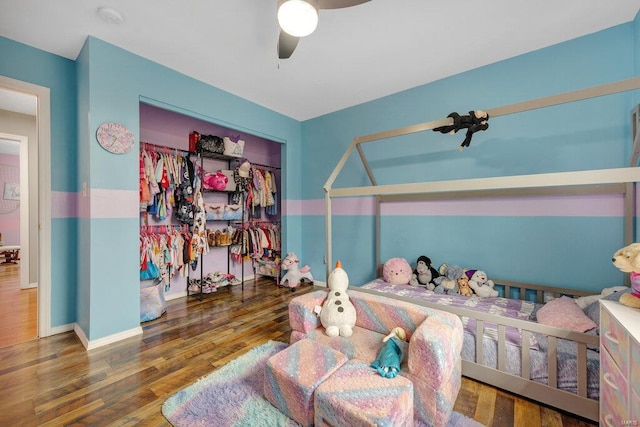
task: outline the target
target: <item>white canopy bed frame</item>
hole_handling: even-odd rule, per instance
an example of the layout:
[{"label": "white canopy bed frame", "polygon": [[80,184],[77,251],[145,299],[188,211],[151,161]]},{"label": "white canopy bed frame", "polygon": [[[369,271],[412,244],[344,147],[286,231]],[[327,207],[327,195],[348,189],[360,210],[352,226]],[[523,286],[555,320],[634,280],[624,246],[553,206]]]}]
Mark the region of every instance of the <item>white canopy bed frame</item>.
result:
[{"label": "white canopy bed frame", "polygon": [[[327,278],[332,264],[332,199],[344,197],[376,196],[375,254],[377,266],[381,266],[380,229],[380,205],[385,202],[412,201],[474,197],[499,197],[588,194],[621,194],[624,198],[624,241],[626,245],[634,240],[635,183],[640,181],[640,169],[637,165],[640,154],[640,136],[636,124],[640,119],[637,107],[632,113],[632,137],[633,148],[629,166],[621,168],[513,176],[383,185],[378,185],[362,148],[363,143],[387,140],[391,138],[431,130],[454,123],[451,117],[356,137],[347,148],[324,185],[326,210],[326,254]],[[412,302],[451,312],[476,320],[476,361],[463,360],[463,375],[593,420],[598,420],[598,401],[587,397],[587,348],[599,345],[597,336],[574,332],[526,321],[505,318],[454,307],[446,307],[412,299]],[[521,351],[521,373],[519,377],[505,372],[505,331],[506,327],[516,327],[522,330],[522,349],[528,349],[528,337],[532,332],[546,335],[549,341],[548,360],[549,372],[548,385],[531,380],[529,374],[529,351]],[[640,77],[485,110],[491,118],[640,89]],[[556,365],[556,344],[558,339],[575,341],[577,348],[577,394],[557,388]],[[333,188],[333,185],[355,148],[357,150],[371,185],[357,187]],[[538,302],[543,302],[546,295],[570,294],[576,297],[589,294],[589,292],[500,280],[494,280],[505,286],[506,295],[510,295],[510,288],[520,288],[520,298],[525,298],[525,290],[530,289],[536,293]],[[483,326],[485,322],[498,324],[498,357],[497,370],[483,365]],[[373,290],[358,290],[389,296]]]}]

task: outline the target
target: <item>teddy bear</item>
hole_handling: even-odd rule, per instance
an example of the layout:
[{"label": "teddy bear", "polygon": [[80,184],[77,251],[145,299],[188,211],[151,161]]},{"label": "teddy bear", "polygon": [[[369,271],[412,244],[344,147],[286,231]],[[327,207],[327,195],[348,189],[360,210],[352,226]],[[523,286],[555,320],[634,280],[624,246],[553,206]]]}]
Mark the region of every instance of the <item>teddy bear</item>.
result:
[{"label": "teddy bear", "polygon": [[432,267],[430,258],[423,255],[417,258],[417,262],[416,269],[414,269],[411,279],[409,283],[412,286],[421,286],[425,287],[429,290],[432,290],[436,287],[432,280],[440,276],[440,275],[436,269]]},{"label": "teddy bear", "polygon": [[457,279],[463,277],[464,273],[462,267],[455,265],[451,265],[443,264],[439,269],[440,276],[433,281],[437,285],[434,289],[434,293],[444,293],[449,295],[458,294],[458,286]]},{"label": "teddy bear", "polygon": [[463,276],[457,279],[458,289],[458,294],[459,294],[463,296],[472,296],[473,294],[472,289],[471,291],[469,279],[465,276]]},{"label": "teddy bear", "polygon": [[469,285],[476,295],[483,298],[486,297],[497,297],[499,292],[494,289],[494,282],[488,278],[486,273],[481,270],[476,270],[470,269],[465,271],[465,275],[469,278]]},{"label": "teddy bear", "polygon": [[327,282],[330,291],[320,311],[320,320],[328,336],[333,337],[337,336],[348,337],[352,336],[353,328],[356,322],[356,313],[355,308],[349,299],[347,292],[349,281],[348,275],[341,265],[340,261],[336,261],[336,266],[329,275]]},{"label": "teddy bear", "polygon": [[620,249],[614,253],[612,260],[615,267],[626,273],[630,273],[632,292],[622,294],[619,301],[624,305],[634,308],[640,308],[640,243],[634,243]]},{"label": "teddy bear", "polygon": [[411,281],[412,270],[405,258],[391,258],[384,263],[383,270],[383,277],[386,282],[394,285],[407,284]]}]

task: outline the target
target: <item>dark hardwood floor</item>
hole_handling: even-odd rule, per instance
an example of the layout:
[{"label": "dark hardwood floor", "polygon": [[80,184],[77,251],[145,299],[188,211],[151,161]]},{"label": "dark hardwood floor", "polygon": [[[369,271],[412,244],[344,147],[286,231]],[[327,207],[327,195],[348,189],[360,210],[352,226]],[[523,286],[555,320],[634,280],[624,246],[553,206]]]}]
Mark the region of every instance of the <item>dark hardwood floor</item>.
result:
[{"label": "dark hardwood floor", "polygon": [[[159,319],[143,324],[144,335],[87,352],[73,332],[0,348],[0,426],[125,425],[169,426],[161,413],[161,407],[167,397],[254,347],[270,340],[288,342],[290,333],[287,305],[291,298],[311,290],[312,286],[304,286],[295,292],[275,286],[273,281],[262,279],[255,284],[251,281],[245,283],[243,290],[238,286],[221,290],[204,298],[202,302],[195,298],[182,298],[168,302],[168,312]],[[488,426],[586,426],[595,424],[498,390],[487,385],[463,378],[463,384],[454,409]]]}]

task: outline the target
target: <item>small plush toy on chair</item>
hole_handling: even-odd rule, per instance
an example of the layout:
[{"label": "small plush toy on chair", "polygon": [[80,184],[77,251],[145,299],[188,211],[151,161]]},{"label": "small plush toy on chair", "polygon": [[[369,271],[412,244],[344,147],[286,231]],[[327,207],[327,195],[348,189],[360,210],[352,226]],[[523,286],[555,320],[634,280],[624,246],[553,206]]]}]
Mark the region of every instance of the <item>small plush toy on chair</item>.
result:
[{"label": "small plush toy on chair", "polygon": [[327,281],[330,291],[320,311],[320,320],[328,336],[334,337],[339,335],[343,337],[351,337],[356,321],[356,311],[347,294],[347,290],[349,283],[349,279],[346,271],[342,269],[340,261],[338,261],[334,270],[330,273]]},{"label": "small plush toy on chair", "polygon": [[394,378],[398,375],[404,354],[400,345],[400,341],[406,341],[406,333],[402,328],[397,327],[392,330],[392,332],[383,339],[384,343],[375,360],[371,365],[380,375],[386,378]]},{"label": "small plush toy on chair", "polygon": [[612,259],[613,264],[623,272],[630,273],[632,292],[621,294],[619,301],[624,305],[634,308],[640,308],[640,243],[634,243],[622,248],[615,253]]}]

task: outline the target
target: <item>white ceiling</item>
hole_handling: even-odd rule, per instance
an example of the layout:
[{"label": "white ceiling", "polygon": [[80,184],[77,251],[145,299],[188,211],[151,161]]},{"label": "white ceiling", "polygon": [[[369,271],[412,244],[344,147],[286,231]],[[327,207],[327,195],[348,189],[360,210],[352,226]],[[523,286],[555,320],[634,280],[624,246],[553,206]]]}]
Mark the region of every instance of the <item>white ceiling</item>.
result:
[{"label": "white ceiling", "polygon": [[[0,0],[0,35],[72,59],[76,58],[87,36],[91,35],[202,81],[299,120],[304,120],[437,80],[455,74],[633,20],[640,7],[640,0],[456,0],[376,0],[348,9],[320,11],[318,30],[301,40],[291,59],[278,61],[276,50],[278,28],[275,15],[277,0],[193,0],[180,2],[173,0]],[[96,10],[102,6],[114,8],[122,14],[124,22],[118,25],[101,21]]]}]

